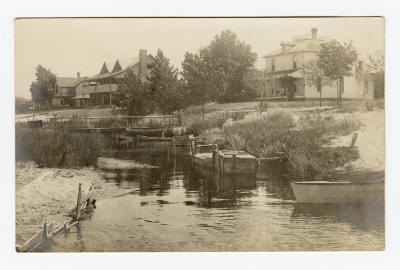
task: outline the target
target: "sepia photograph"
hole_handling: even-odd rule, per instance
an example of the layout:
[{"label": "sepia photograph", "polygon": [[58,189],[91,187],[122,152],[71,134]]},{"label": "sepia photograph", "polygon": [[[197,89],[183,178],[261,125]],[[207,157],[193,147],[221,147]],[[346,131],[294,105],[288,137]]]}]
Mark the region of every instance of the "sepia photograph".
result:
[{"label": "sepia photograph", "polygon": [[385,17],[252,17],[56,18],[15,18],[15,250],[20,253],[45,252],[210,252],[385,251]]}]

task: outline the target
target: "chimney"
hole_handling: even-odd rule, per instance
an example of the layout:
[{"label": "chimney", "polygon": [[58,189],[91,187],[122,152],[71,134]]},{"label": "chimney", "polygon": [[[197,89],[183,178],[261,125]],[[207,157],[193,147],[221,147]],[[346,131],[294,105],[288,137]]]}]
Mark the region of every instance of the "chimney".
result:
[{"label": "chimney", "polygon": [[145,76],[147,72],[147,50],[141,49],[139,51],[139,76]]},{"label": "chimney", "polygon": [[80,79],[80,72],[77,72],[77,78]]},{"label": "chimney", "polygon": [[312,28],[311,32],[312,36],[312,40],[317,40],[317,30],[318,32],[317,28]]}]

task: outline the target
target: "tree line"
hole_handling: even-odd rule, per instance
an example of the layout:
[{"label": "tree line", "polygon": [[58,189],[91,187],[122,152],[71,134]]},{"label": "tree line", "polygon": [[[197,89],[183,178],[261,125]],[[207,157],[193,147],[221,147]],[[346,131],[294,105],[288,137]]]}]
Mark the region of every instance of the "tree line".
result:
[{"label": "tree line", "polygon": [[235,33],[230,30],[226,30],[217,35],[207,46],[202,48],[196,53],[185,53],[181,71],[171,65],[169,60],[162,51],[158,50],[150,75],[144,83],[134,72],[128,72],[120,86],[118,92],[114,97],[113,104],[127,108],[128,115],[141,115],[155,111],[166,114],[178,111],[190,105],[200,105],[209,102],[234,102],[252,100],[257,96],[257,90],[251,82],[251,75],[254,71],[254,66],[257,56],[252,50],[250,45],[238,39]]},{"label": "tree line", "polygon": [[[127,71],[125,76],[119,84],[118,91],[113,94],[112,101],[114,105],[124,109],[128,115],[143,115],[155,112],[169,114],[191,105],[203,105],[209,102],[225,103],[230,102],[251,101],[257,97],[260,91],[260,84],[255,83],[255,78],[265,75],[262,70],[257,70],[254,66],[258,55],[252,51],[251,45],[239,39],[233,31],[226,30],[215,36],[209,44],[195,52],[186,52],[180,70],[173,66],[162,50],[158,50],[150,76],[144,81],[131,70]],[[351,75],[351,68],[357,58],[357,53],[352,44],[341,43],[335,40],[323,44],[320,52],[317,58],[304,64],[304,75],[308,84],[316,88],[322,100],[322,90],[324,86],[336,83],[338,90],[338,97],[340,97],[344,77]],[[38,104],[45,104],[52,99],[56,76],[49,70],[39,65],[36,69],[36,79],[30,86],[32,101]],[[377,54],[369,57],[369,71],[383,68],[383,54]]]}]

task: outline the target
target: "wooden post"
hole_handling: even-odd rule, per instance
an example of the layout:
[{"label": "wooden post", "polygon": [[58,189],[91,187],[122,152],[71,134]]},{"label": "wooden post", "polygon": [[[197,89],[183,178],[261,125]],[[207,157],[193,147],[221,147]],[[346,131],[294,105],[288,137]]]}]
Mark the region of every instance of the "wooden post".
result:
[{"label": "wooden post", "polygon": [[220,160],[219,155],[217,151],[217,164],[218,162],[217,166],[218,174],[220,174],[221,170],[221,158]]},{"label": "wooden post", "polygon": [[350,146],[351,148],[355,147],[355,144],[358,137],[358,133],[354,133],[352,137],[351,145]]},{"label": "wooden post", "polygon": [[76,215],[76,220],[79,220],[80,216],[80,212],[81,196],[81,183],[79,183],[78,195],[77,200]]},{"label": "wooden post", "polygon": [[67,232],[69,229],[69,224],[70,223],[66,222],[64,224],[64,232]]},{"label": "wooden post", "polygon": [[236,172],[236,154],[233,154],[232,157],[232,173],[235,174]]},{"label": "wooden post", "polygon": [[43,239],[48,239],[49,237],[49,229],[47,223],[44,223],[43,234]]},{"label": "wooden post", "polygon": [[175,156],[176,154],[176,144],[175,137],[174,135],[172,139],[173,147],[173,152]]},{"label": "wooden post", "polygon": [[215,169],[216,155],[216,150],[213,150],[212,155],[212,164],[213,162],[212,167],[214,171]]},{"label": "wooden post", "polygon": [[222,158],[222,166],[221,175],[224,175],[224,170],[225,170],[224,166],[225,164],[225,160],[223,156]]}]

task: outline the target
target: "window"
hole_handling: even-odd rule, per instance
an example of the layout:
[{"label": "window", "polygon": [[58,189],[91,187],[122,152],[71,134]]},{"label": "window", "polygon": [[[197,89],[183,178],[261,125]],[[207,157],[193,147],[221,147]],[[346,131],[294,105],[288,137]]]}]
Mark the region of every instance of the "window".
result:
[{"label": "window", "polygon": [[271,59],[271,71],[275,71],[275,59]]},{"label": "window", "polygon": [[296,69],[297,67],[297,57],[295,54],[293,57],[293,69]]}]

